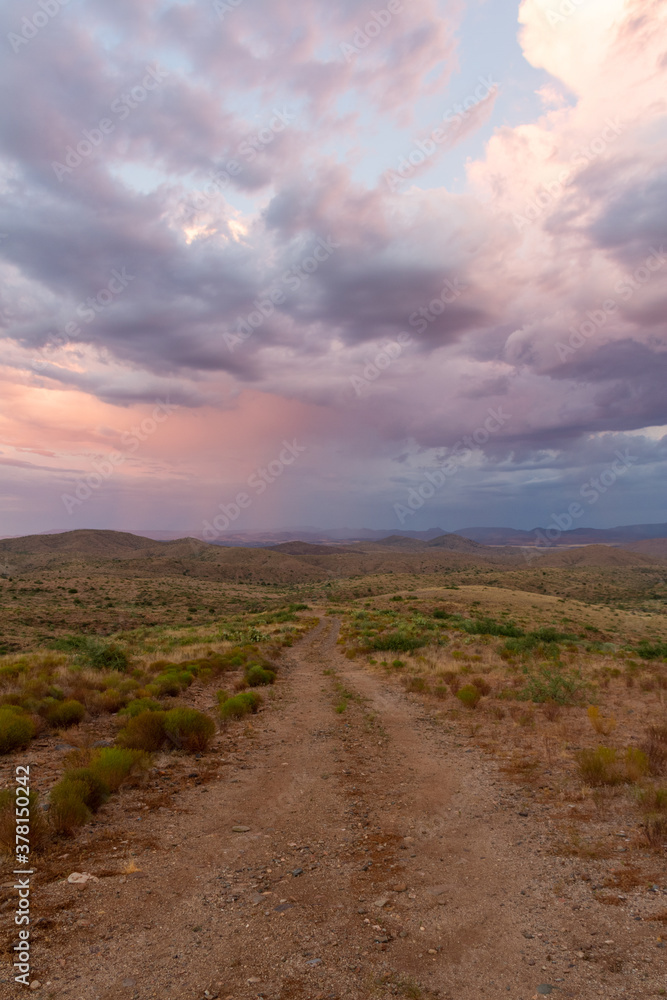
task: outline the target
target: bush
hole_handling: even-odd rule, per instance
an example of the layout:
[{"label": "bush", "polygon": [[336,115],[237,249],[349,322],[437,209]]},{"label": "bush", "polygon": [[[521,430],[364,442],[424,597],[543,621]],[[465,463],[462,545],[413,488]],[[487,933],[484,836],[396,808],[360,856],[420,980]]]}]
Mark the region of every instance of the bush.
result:
[{"label": "bush", "polygon": [[161,711],[161,705],[157,702],[149,698],[138,698],[129,702],[125,707],[120,710],[119,714],[134,717],[144,712],[150,712]]},{"label": "bush", "polygon": [[525,686],[517,695],[518,700],[528,700],[538,703],[552,702],[560,705],[575,704],[580,701],[583,688],[583,684],[579,675],[574,673],[567,674],[555,667],[543,665],[538,672],[528,676]]},{"label": "bush", "polygon": [[166,734],[177,746],[182,747],[187,751],[193,753],[205,751],[216,732],[216,728],[213,719],[203,713],[191,708],[178,708],[165,713],[164,726]]},{"label": "bush", "polygon": [[[16,809],[16,796],[13,789],[5,789],[0,792],[0,847],[10,855],[14,855],[16,851],[16,826],[17,822]],[[29,818],[20,820],[20,822],[29,823],[30,829],[30,851],[35,852],[41,850],[45,845],[48,838],[48,825],[39,804],[38,792],[30,791],[28,795],[29,803]]]},{"label": "bush", "polygon": [[642,747],[648,759],[650,773],[654,775],[659,775],[663,773],[667,767],[667,726],[653,726],[649,728],[647,738]]},{"label": "bush", "polygon": [[473,678],[471,683],[475,686],[482,696],[487,696],[491,693],[492,689],[491,685],[483,678],[478,677]]},{"label": "bush", "polygon": [[248,714],[257,712],[262,701],[261,696],[255,692],[251,691],[241,693],[230,698],[223,699],[219,698],[220,704],[220,716],[224,720],[240,718]]},{"label": "bush", "polygon": [[3,706],[0,710],[0,754],[6,754],[27,747],[37,730],[36,725],[30,717],[13,708]]},{"label": "bush", "polygon": [[194,674],[188,670],[171,670],[160,675],[148,686],[148,690],[152,693],[161,696],[166,695],[175,696],[185,690],[194,682]]},{"label": "bush", "polygon": [[624,761],[627,781],[635,782],[646,776],[649,770],[649,760],[647,756],[641,749],[630,747],[626,749]]},{"label": "bush", "polygon": [[140,750],[135,750],[118,747],[101,748],[91,760],[90,769],[94,774],[104,782],[111,792],[116,792],[121,785],[136,771],[145,766],[147,762],[146,754]]},{"label": "bush", "polygon": [[374,639],[371,644],[370,648],[377,651],[388,650],[399,652],[411,652],[425,645],[426,640],[404,632],[397,631],[395,632],[387,633]]},{"label": "bush", "polygon": [[587,784],[592,786],[613,785],[622,783],[624,779],[616,749],[601,746],[595,749],[585,749],[579,752],[576,756],[580,777]]},{"label": "bush", "polygon": [[49,819],[52,827],[56,833],[69,836],[79,827],[85,824],[90,817],[91,813],[84,801],[85,787],[84,783],[77,783],[63,780],[52,788],[50,796]]},{"label": "bush", "polygon": [[55,728],[68,728],[81,722],[86,713],[85,706],[75,699],[70,699],[62,702],[57,701],[50,705],[46,712],[46,718],[48,723]]},{"label": "bush", "polygon": [[609,735],[616,729],[616,720],[613,715],[608,717],[601,716],[598,706],[590,705],[587,711],[588,718],[595,731],[599,734],[604,735]]},{"label": "bush", "polygon": [[87,653],[89,662],[94,668],[112,670],[123,672],[127,671],[131,663],[129,655],[118,645],[114,643],[105,643],[91,642],[88,647]]},{"label": "bush", "polygon": [[97,812],[100,807],[108,800],[110,793],[109,787],[99,774],[90,767],[82,767],[66,770],[61,782],[69,782],[82,789],[81,797],[86,806],[93,812]]},{"label": "bush", "polygon": [[414,676],[405,680],[405,688],[407,692],[414,693],[423,693],[429,690],[428,685],[425,679],[421,677]]},{"label": "bush", "polygon": [[477,705],[481,697],[481,695],[477,687],[473,684],[462,686],[456,693],[456,697],[460,700],[462,704],[471,709],[474,709]]},{"label": "bush", "polygon": [[118,736],[118,742],[120,746],[128,749],[148,751],[158,751],[166,740],[165,723],[165,713],[161,711],[145,711],[129,719],[128,723]]},{"label": "bush", "polygon": [[269,685],[274,683],[276,675],[273,671],[265,669],[260,664],[252,664],[246,669],[245,676],[245,680],[250,687]]},{"label": "bush", "polygon": [[447,686],[443,684],[439,684],[434,689],[434,693],[437,698],[444,700],[449,696],[449,690]]}]

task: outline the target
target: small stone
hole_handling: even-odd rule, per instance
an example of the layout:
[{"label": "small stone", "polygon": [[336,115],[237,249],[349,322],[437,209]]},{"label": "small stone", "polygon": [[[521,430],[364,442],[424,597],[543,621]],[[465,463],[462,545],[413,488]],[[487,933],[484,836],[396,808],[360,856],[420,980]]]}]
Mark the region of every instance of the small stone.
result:
[{"label": "small stone", "polygon": [[615,942],[611,939],[608,939],[604,941],[605,946],[606,945],[613,945],[614,943]]},{"label": "small stone", "polygon": [[250,984],[256,984],[261,982],[261,979],[257,977],[251,977],[247,979],[247,983]]},{"label": "small stone", "polygon": [[375,900],[373,905],[378,909],[382,909],[389,901],[389,897],[383,896]]},{"label": "small stone", "polygon": [[393,891],[397,893],[399,893],[406,892],[408,887],[404,884],[398,884],[393,887]]},{"label": "small stone", "polygon": [[232,827],[232,832],[238,833],[242,833],[249,832],[251,828],[247,826],[240,825]]},{"label": "small stone", "polygon": [[324,961],[320,958],[315,958],[310,960],[306,963],[310,966],[316,966],[323,963],[321,962]]},{"label": "small stone", "polygon": [[297,877],[303,874],[303,869],[301,868],[297,868],[292,871],[292,875],[293,877]]},{"label": "small stone", "polygon": [[41,982],[36,980],[35,980],[30,983],[30,989],[33,990],[37,990],[41,988]]},{"label": "small stone", "polygon": [[136,985],[136,980],[133,978],[127,978],[122,981],[122,985],[125,987],[132,987]]}]

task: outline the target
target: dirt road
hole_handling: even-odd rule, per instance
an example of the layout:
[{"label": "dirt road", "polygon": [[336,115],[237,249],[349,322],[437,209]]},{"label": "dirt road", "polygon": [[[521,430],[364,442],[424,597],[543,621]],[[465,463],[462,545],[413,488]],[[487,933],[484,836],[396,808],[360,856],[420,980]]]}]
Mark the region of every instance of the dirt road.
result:
[{"label": "dirt road", "polygon": [[[547,825],[477,748],[424,714],[424,707],[343,657],[336,646],[337,623],[327,618],[287,655],[277,699],[248,726],[237,722],[202,760],[163,765],[158,792],[172,791],[172,808],[145,808],[146,789],[121,794],[105,807],[88,841],[61,861],[63,875],[77,867],[100,877],[82,887],[55,880],[39,887],[35,913],[47,915],[35,929],[34,975],[42,984],[38,995],[71,1000],[114,1000],[230,998],[286,998],[439,997],[466,1000],[500,996],[523,1000],[550,993],[578,998],[651,996],[664,984],[664,951],[655,950],[656,935],[628,917],[592,901],[587,886],[570,884],[579,862],[551,855]],[[19,989],[5,979],[2,996],[17,996]],[[121,875],[116,858],[129,865]]]}]

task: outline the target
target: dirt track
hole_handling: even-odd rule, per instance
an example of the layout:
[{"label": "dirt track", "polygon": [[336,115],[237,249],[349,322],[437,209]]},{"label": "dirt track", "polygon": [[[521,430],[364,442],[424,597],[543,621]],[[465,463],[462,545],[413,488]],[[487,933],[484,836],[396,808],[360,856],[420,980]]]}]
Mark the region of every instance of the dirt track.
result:
[{"label": "dirt track", "polygon": [[[483,754],[425,714],[421,705],[344,658],[336,646],[336,624],[325,618],[286,659],[280,697],[247,728],[238,722],[195,767],[183,760],[177,811],[140,812],[142,837],[126,833],[137,873],[109,870],[113,829],[137,828],[120,796],[106,808],[94,837],[98,858],[84,869],[103,876],[83,887],[57,881],[38,887],[35,907],[50,915],[42,931],[36,928],[34,976],[43,983],[38,995],[71,1000],[131,1000],[139,998],[267,998],[449,997],[455,1000],[500,996],[526,1000],[549,992],[579,998],[652,996],[664,983],[664,951],[655,951],[656,927],[636,923],[628,913],[594,903],[586,886],[563,886],[582,863],[550,854],[548,828]],[[334,712],[337,681],[354,694],[343,713]],[[20,987],[0,984],[1,996],[18,996]],[[206,781],[213,764],[220,765],[220,778]],[[74,870],[75,851],[62,870]]]}]

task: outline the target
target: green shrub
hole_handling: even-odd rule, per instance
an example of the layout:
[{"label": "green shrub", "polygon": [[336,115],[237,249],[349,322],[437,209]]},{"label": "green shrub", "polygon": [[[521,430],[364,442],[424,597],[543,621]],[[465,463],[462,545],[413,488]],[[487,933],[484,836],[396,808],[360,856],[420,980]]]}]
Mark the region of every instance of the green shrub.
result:
[{"label": "green shrub", "polygon": [[27,747],[36,732],[36,726],[32,719],[19,710],[7,706],[0,708],[0,754],[6,754]]},{"label": "green shrub", "polygon": [[542,665],[537,672],[528,675],[524,688],[519,691],[516,696],[518,700],[528,700],[539,704],[551,702],[560,705],[576,704],[581,700],[584,690],[584,685],[579,674],[574,672],[566,673],[555,666]]},{"label": "green shrub", "polygon": [[146,766],[147,762],[147,757],[144,751],[115,747],[101,748],[91,760],[90,769],[112,792],[116,792],[121,785],[136,771]]},{"label": "green shrub", "polygon": [[445,700],[449,694],[449,690],[447,686],[443,684],[435,685],[434,692],[435,696],[441,700]]},{"label": "green shrub", "polygon": [[623,782],[624,777],[616,749],[601,746],[595,749],[585,749],[579,752],[576,757],[580,777],[587,784],[592,786],[615,785]]},{"label": "green shrub", "polygon": [[238,718],[248,714],[257,712],[262,701],[261,696],[256,692],[251,691],[247,692],[243,692],[234,696],[220,701],[220,715],[223,720]]},{"label": "green shrub", "polygon": [[52,827],[57,834],[70,835],[79,827],[85,824],[90,817],[91,811],[86,805],[84,799],[86,791],[86,785],[82,782],[76,782],[62,780],[52,788],[49,801],[49,820]]},{"label": "green shrub", "polygon": [[640,749],[632,747],[628,747],[625,752],[624,759],[625,771],[627,780],[634,782],[638,781],[649,773],[649,757]]},{"label": "green shrub", "polygon": [[110,794],[109,787],[99,774],[90,767],[80,767],[66,770],[63,776],[62,782],[69,782],[83,788],[82,798],[85,804],[92,812],[96,812],[108,799]]},{"label": "green shrub", "polygon": [[148,690],[157,695],[161,696],[166,695],[175,696],[185,690],[194,682],[194,674],[188,670],[183,669],[181,670],[171,670],[160,675],[148,686]]},{"label": "green shrub", "polygon": [[456,693],[456,697],[468,708],[473,709],[476,707],[481,697],[481,695],[477,687],[473,684],[462,686]]},{"label": "green shrub", "polygon": [[269,685],[274,683],[276,675],[273,671],[266,669],[258,664],[252,664],[246,669],[245,676],[245,680],[250,687],[255,687]]},{"label": "green shrub", "polygon": [[192,753],[202,752],[206,750],[216,732],[216,728],[213,719],[203,713],[191,708],[176,708],[166,713],[164,723],[165,731],[168,737],[178,746]]},{"label": "green shrub", "polygon": [[165,724],[165,712],[159,711],[145,711],[129,719],[128,723],[118,736],[118,742],[120,746],[128,749],[141,750],[149,752],[159,750],[166,739]]},{"label": "green shrub", "polygon": [[394,631],[380,636],[373,639],[370,645],[370,649],[379,651],[383,650],[387,650],[399,652],[409,652],[424,646],[427,640],[401,631]]},{"label": "green shrub", "polygon": [[41,850],[45,845],[48,838],[48,825],[39,804],[39,797],[37,792],[31,790],[28,794],[29,804],[29,818],[17,818],[16,813],[17,807],[14,789],[3,789],[0,793],[0,847],[9,854],[14,855],[16,851],[16,822],[29,823],[30,831],[30,851],[35,852]]},{"label": "green shrub", "polygon": [[48,709],[46,713],[46,718],[49,724],[56,728],[68,728],[81,722],[86,713],[85,706],[78,701],[73,699],[69,699],[62,702],[55,701]]},{"label": "green shrub", "polygon": [[150,712],[161,711],[161,705],[157,702],[149,698],[138,698],[131,701],[124,707],[120,710],[119,714],[133,717],[148,711]]},{"label": "green shrub", "polygon": [[113,670],[123,672],[127,671],[130,665],[130,658],[126,651],[118,645],[114,643],[106,643],[90,642],[88,649],[88,658],[91,665],[98,669],[102,669]]},{"label": "green shrub", "polygon": [[425,679],[414,675],[413,677],[405,679],[405,688],[407,692],[414,693],[423,693],[429,690],[428,685]]}]

